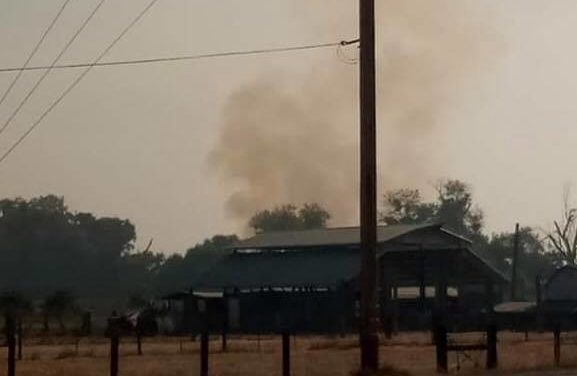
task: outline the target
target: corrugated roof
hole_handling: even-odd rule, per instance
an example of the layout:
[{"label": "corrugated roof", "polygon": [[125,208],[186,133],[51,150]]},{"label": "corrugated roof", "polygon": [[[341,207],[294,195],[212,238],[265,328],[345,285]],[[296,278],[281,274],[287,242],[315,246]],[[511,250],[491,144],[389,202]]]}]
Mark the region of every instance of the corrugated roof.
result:
[{"label": "corrugated roof", "polygon": [[[346,228],[268,233],[260,234],[234,245],[227,255],[223,257],[204,273],[191,281],[191,288],[196,289],[216,289],[231,288],[250,289],[300,287],[333,288],[358,276],[360,271],[359,228]],[[393,241],[407,234],[411,234],[409,238],[403,239],[412,242],[425,242],[423,251],[460,250],[466,256],[461,262],[467,259],[474,269],[500,279],[501,275],[461,244],[463,239],[445,231],[438,224],[404,225],[379,227],[378,236],[381,244]],[[388,251],[384,251],[381,255],[392,254],[403,249],[394,247]],[[405,259],[416,263],[410,251]],[[452,238],[446,239],[447,233]],[[430,229],[435,231],[421,231]]]},{"label": "corrugated roof", "polygon": [[314,250],[282,252],[245,253],[234,253],[223,259],[199,280],[194,288],[202,289],[229,288],[239,287],[245,289],[296,287],[321,287],[332,288],[343,282],[352,278],[359,273],[359,256],[357,251],[342,249],[334,249],[329,252],[322,249]]},{"label": "corrugated roof", "polygon": [[[311,247],[334,246],[351,246],[360,244],[360,227],[344,227],[342,228],[335,228],[295,231],[286,231],[259,233],[252,237],[234,244],[231,249],[289,249]],[[378,243],[384,243],[414,231],[427,228],[441,228],[440,224],[422,224],[420,225],[401,225],[379,226],[377,230],[378,238]]]}]

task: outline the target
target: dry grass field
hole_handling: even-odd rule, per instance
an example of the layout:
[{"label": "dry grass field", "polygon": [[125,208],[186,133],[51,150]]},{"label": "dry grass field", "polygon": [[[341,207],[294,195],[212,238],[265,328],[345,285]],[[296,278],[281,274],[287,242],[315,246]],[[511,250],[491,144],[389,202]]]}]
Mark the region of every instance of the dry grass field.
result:
[{"label": "dry grass field", "polygon": [[[44,339],[27,339],[23,353],[24,359],[17,364],[17,376],[108,376],[108,342],[103,338],[83,338],[77,346],[71,338]],[[164,337],[146,339],[143,345],[144,356],[136,356],[136,347],[133,338],[124,338],[121,347],[120,376],[190,376],[199,374],[199,344],[191,341]],[[220,341],[216,337],[211,343],[210,374],[221,376],[263,376],[280,375],[280,337],[243,337],[229,339],[228,352],[220,352]],[[292,341],[292,367],[294,376],[349,376],[358,365],[359,351],[354,337],[340,338],[298,337]],[[523,334],[505,333],[500,335],[499,351],[500,369],[497,374],[507,375],[531,369],[543,370],[553,368],[552,334],[530,334],[527,342]],[[396,370],[403,370],[414,376],[435,374],[434,349],[430,344],[430,335],[422,333],[402,334],[381,346],[381,360]],[[466,375],[483,374],[484,353],[475,353],[469,357],[450,355],[451,373]],[[562,349],[562,363],[564,367],[577,367],[577,334],[565,334]],[[482,335],[459,335],[458,342],[477,342],[482,340]],[[0,375],[6,374],[6,348],[1,348]]]}]

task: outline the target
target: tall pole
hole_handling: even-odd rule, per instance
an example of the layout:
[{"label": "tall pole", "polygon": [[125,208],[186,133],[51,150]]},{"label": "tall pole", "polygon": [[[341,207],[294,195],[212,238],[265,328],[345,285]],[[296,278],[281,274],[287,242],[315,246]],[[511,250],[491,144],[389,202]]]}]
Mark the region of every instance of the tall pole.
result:
[{"label": "tall pole", "polygon": [[376,98],[375,67],[375,0],[360,0],[360,131],[360,215],[361,255],[360,291],[361,295],[359,335],[361,350],[361,366],[362,370],[376,371],[378,367],[377,302],[377,271],[376,248],[377,243],[376,176]]},{"label": "tall pole", "polygon": [[519,241],[519,223],[517,223],[515,227],[514,243],[513,250],[512,268],[511,283],[511,301],[515,301],[517,298],[516,294],[517,286],[517,271],[518,267],[519,247],[520,246]]}]

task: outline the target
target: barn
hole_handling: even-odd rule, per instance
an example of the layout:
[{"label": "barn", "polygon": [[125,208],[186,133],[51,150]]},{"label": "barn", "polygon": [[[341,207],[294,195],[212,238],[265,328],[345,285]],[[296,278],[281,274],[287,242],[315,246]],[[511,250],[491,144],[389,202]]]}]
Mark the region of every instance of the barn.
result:
[{"label": "barn", "polygon": [[[199,276],[184,294],[180,295],[184,313],[182,326],[193,332],[207,327],[214,331],[223,330],[250,333],[276,332],[282,329],[302,333],[333,333],[356,330],[359,303],[360,235],[358,227],[259,233],[234,245],[231,249],[223,250],[218,259],[206,272]],[[450,312],[463,318],[462,323],[473,322],[465,318],[480,313],[500,301],[508,279],[489,265],[472,251],[470,241],[436,224],[382,226],[378,228],[378,253],[381,322],[384,329],[401,328],[411,329],[429,324],[432,311]]]}]

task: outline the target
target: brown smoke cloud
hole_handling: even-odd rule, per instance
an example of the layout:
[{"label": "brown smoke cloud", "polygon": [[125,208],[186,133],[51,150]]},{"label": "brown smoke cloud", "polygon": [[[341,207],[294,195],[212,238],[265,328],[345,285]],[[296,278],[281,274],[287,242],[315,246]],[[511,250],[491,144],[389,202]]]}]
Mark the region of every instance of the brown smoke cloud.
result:
[{"label": "brown smoke cloud", "polygon": [[[232,188],[226,207],[232,217],[244,222],[258,210],[286,203],[318,202],[333,214],[333,225],[355,224],[358,217],[358,100],[357,67],[333,61],[329,64],[318,63],[301,82],[295,83],[281,76],[263,76],[237,90],[229,98],[223,113],[222,131],[210,158],[210,163],[224,183]],[[476,9],[473,2],[448,0],[378,1],[378,119],[380,187],[386,189],[407,185],[415,186],[428,182],[435,163],[434,153],[442,147],[442,116],[466,89],[470,91],[496,53],[487,31],[485,15]],[[308,12],[325,12],[325,2],[311,2]],[[354,49],[349,49],[346,54],[355,54]]]}]

